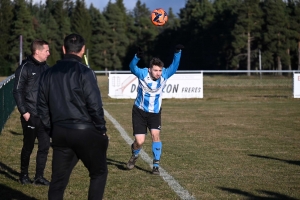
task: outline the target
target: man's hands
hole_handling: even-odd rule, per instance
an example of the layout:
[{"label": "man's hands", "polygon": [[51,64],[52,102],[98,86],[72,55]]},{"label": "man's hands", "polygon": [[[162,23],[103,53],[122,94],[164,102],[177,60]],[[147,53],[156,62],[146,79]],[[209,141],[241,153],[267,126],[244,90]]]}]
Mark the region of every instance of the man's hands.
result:
[{"label": "man's hands", "polygon": [[184,47],[182,44],[181,44],[177,44],[175,47],[175,53],[181,52],[179,51],[185,48]]},{"label": "man's hands", "polygon": [[26,120],[24,121],[28,121],[30,117],[30,113],[29,112],[25,112],[27,113],[23,114],[23,118]]},{"label": "man's hands", "polygon": [[142,58],[144,54],[144,53],[141,47],[138,47],[138,49],[136,55],[138,58]]}]

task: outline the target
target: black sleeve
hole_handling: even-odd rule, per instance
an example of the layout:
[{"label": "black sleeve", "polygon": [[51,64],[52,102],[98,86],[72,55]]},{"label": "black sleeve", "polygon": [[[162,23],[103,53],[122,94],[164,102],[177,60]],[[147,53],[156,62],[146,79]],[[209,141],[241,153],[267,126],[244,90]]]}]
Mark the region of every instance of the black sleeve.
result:
[{"label": "black sleeve", "polygon": [[39,117],[40,117],[43,124],[46,128],[47,129],[51,129],[50,114],[48,104],[48,90],[46,78],[45,73],[46,75],[45,71],[41,76],[39,84],[38,98],[37,105],[37,110]]},{"label": "black sleeve", "polygon": [[27,80],[27,76],[28,76],[27,70],[25,64],[24,64],[20,66],[19,66],[16,71],[15,74],[15,78],[13,91],[13,95],[16,102],[17,107],[22,116],[24,114],[28,111],[26,109],[25,96]]},{"label": "black sleeve", "polygon": [[106,123],[104,116],[103,104],[102,103],[101,94],[97,84],[97,80],[95,75],[93,71],[91,70],[87,70],[83,75],[83,90],[86,103],[88,112],[91,117],[94,124],[97,129],[102,133],[106,133],[107,130],[105,125]]}]

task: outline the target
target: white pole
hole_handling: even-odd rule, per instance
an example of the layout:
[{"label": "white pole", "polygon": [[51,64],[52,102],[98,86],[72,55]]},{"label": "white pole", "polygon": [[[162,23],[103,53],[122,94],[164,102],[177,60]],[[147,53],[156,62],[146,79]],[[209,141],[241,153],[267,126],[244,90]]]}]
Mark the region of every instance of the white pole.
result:
[{"label": "white pole", "polygon": [[[261,70],[261,52],[259,48],[259,66],[260,72]],[[261,76],[261,72],[260,73],[260,78]]]},{"label": "white pole", "polygon": [[22,60],[22,35],[20,35],[20,51],[19,60],[20,58],[19,63],[21,66]]}]

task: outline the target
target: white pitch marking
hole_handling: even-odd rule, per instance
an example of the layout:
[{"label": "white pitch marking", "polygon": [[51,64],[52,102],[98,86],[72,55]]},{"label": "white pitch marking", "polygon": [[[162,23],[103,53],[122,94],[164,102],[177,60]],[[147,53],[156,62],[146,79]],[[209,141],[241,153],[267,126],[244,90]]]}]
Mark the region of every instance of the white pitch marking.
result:
[{"label": "white pitch marking", "polygon": [[[161,167],[160,168],[160,175],[168,184],[179,197],[183,200],[195,200],[195,198],[191,195],[190,195],[188,191],[183,188],[172,176],[167,173],[168,172]],[[104,109],[104,113],[107,118],[113,123],[116,128],[120,133],[124,140],[130,145],[134,142],[133,141],[129,136],[127,133],[119,123]],[[140,155],[142,159],[150,165],[151,168],[153,163],[153,161],[152,160],[146,152],[142,149],[140,152]]]}]

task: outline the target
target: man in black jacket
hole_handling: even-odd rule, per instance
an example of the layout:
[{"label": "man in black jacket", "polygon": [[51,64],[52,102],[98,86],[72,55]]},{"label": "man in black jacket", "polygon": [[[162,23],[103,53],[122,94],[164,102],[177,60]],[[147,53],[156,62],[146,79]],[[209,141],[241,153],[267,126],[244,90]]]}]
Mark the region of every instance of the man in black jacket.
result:
[{"label": "man in black jacket", "polygon": [[50,145],[50,141],[49,132],[47,132],[42,124],[37,112],[37,99],[40,74],[50,67],[45,63],[49,55],[49,46],[47,42],[43,40],[34,40],[31,44],[31,49],[32,55],[22,61],[22,64],[17,69],[15,73],[15,79],[13,92],[16,103],[21,116],[20,118],[23,130],[23,145],[21,153],[21,167],[20,182],[23,184],[30,184],[31,182],[28,173],[28,169],[30,160],[30,156],[34,147],[34,143],[36,138],[38,139],[38,149],[36,159],[36,172],[34,180],[34,184],[45,185],[49,185],[49,181],[43,177],[49,149]]},{"label": "man in black jacket", "polygon": [[59,61],[42,75],[40,83],[38,110],[44,125],[50,129],[51,128],[52,145],[53,149],[52,170],[52,175],[48,195],[49,200],[62,200],[65,188],[66,188],[72,170],[79,158],[88,170],[90,178],[90,183],[88,195],[89,200],[98,200],[102,199],[108,174],[106,158],[106,153],[108,145],[108,138],[106,134],[106,129],[101,97],[94,72],[81,62],[85,49],[84,39],[79,34],[70,34],[64,40],[63,51],[65,55],[63,59]]}]

